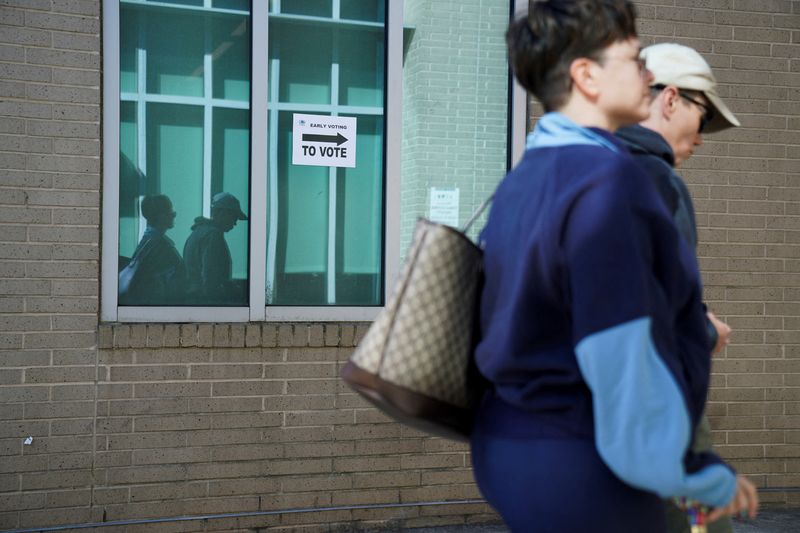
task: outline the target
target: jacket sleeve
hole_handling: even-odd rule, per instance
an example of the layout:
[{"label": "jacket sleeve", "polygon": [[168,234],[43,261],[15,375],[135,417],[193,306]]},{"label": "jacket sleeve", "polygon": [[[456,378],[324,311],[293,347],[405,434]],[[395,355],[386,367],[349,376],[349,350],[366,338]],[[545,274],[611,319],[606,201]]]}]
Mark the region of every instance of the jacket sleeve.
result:
[{"label": "jacket sleeve", "polygon": [[226,275],[225,261],[228,256],[227,247],[221,232],[212,232],[207,237],[207,242],[202,253],[202,281],[208,297],[218,297],[224,294]]},{"label": "jacket sleeve", "polygon": [[[655,201],[655,190],[637,188],[636,180],[647,183],[642,175],[627,180],[611,176],[584,192],[574,205],[563,233],[563,246],[568,273],[575,351],[580,371],[592,393],[596,447],[604,461],[617,476],[630,485],[665,496],[686,496],[713,506],[725,506],[734,495],[736,483],[733,471],[712,453],[694,457],[689,447],[708,384],[709,354],[700,350],[693,354],[678,353],[691,344],[679,341],[675,326],[678,312],[693,308],[702,345],[706,346],[697,267],[681,259],[677,235],[663,206],[648,204],[648,193]],[[663,254],[664,242],[676,242],[673,257]],[[686,357],[706,357],[704,364],[697,365]],[[691,372],[703,374],[694,381]]]}]

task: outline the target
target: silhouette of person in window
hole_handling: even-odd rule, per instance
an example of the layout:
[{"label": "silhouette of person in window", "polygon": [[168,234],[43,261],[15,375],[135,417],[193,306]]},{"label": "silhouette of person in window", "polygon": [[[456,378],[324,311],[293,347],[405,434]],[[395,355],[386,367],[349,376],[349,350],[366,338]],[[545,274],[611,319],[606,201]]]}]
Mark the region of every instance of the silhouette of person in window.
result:
[{"label": "silhouette of person in window", "polygon": [[234,228],[238,220],[248,220],[242,209],[238,199],[230,193],[220,192],[212,198],[210,219],[201,216],[196,218],[191,233],[184,246],[184,256],[187,272],[188,295],[192,302],[200,305],[220,304],[233,305],[246,303],[244,287],[232,279],[232,259],[224,234]]},{"label": "silhouette of person in window", "polygon": [[166,231],[173,227],[176,214],[171,201],[166,195],[144,196],[141,205],[141,213],[147,222],[147,227],[128,265],[119,274],[119,304],[124,305],[173,305],[183,303],[185,279],[185,267],[173,241],[166,235]]}]

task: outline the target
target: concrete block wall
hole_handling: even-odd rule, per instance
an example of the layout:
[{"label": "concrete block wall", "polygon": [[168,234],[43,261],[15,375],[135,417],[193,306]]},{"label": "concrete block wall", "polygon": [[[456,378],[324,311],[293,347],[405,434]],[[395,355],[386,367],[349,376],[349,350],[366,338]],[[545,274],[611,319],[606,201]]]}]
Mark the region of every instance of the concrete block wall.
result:
[{"label": "concrete block wall", "polygon": [[[341,367],[367,329],[368,324],[117,324],[99,326],[93,365],[67,368],[25,368],[27,387],[16,387],[10,402],[23,410],[4,428],[9,446],[2,461],[8,482],[1,486],[0,529],[27,528],[62,524],[260,512],[264,515],[180,523],[180,531],[224,531],[268,527],[272,530],[311,531],[350,530],[357,521],[362,528],[402,527],[494,521],[488,506],[478,502],[465,446],[426,436],[390,421],[368,406],[337,378]],[[176,524],[147,525],[146,530],[171,531]],[[330,511],[268,514],[281,509],[311,511],[322,507]],[[19,436],[31,434],[34,442],[25,446]],[[453,501],[464,502],[447,505],[412,504]]]},{"label": "concrete block wall", "polygon": [[[731,344],[715,362],[708,411],[717,449],[742,472],[751,475],[762,488],[800,487],[800,266],[800,209],[800,26],[800,1],[761,0],[645,0],[636,3],[641,17],[639,24],[643,43],[675,41],[695,48],[709,61],[720,83],[719,93],[742,122],[742,127],[704,136],[704,143],[681,170],[695,200],[699,230],[699,253],[708,306],[734,328]],[[796,493],[764,492],[764,501],[800,504]]]},{"label": "concrete block wall", "polygon": [[[0,529],[43,527],[47,525],[213,513],[268,512],[283,509],[407,504],[476,498],[465,446],[423,436],[389,421],[345,389],[335,376],[366,328],[366,324],[98,324],[101,145],[100,0],[0,0],[0,388]],[[709,409],[719,450],[770,492],[763,495],[767,503],[799,505],[798,493],[780,490],[800,487],[800,277],[798,273],[800,125],[800,2],[784,0],[650,0],[638,2],[643,42],[674,40],[696,47],[711,61],[722,84],[721,93],[744,123],[743,128],[710,136],[683,172],[696,198],[702,245],[700,252],[710,306],[736,329],[731,347],[717,359]],[[476,522],[494,519],[482,503],[435,506],[376,507],[108,528],[123,531],[227,531],[266,528],[303,531]]]},{"label": "concrete block wall", "polygon": [[[95,519],[117,519],[309,508],[477,499],[465,447],[428,437],[394,423],[367,406],[337,378],[339,370],[364,332],[368,324],[251,324],[141,325],[101,326],[98,359],[98,394],[95,436]],[[336,510],[333,518],[321,513],[267,517],[267,525],[282,526],[363,520],[377,527],[385,520],[407,527],[431,523],[430,508],[411,507],[395,509]],[[485,505],[456,506],[433,520],[438,523],[463,523],[466,519],[485,520],[490,516]]]},{"label": "concrete block wall", "polygon": [[27,512],[27,523],[84,521],[91,503],[95,410],[99,277],[101,72],[99,2],[82,0],[12,0],[0,2],[0,530],[23,524],[21,516]]}]

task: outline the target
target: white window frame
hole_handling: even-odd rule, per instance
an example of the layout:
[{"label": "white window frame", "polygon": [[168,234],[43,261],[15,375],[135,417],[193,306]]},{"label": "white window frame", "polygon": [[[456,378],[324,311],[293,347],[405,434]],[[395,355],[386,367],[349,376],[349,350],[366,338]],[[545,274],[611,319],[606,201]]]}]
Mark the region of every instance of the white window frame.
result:
[{"label": "white window frame", "polygon": [[[373,320],[382,307],[376,306],[266,306],[266,283],[267,211],[262,199],[266,198],[267,152],[262,147],[268,146],[267,115],[269,83],[268,38],[268,2],[263,0],[252,1],[251,110],[251,162],[249,230],[249,307],[160,307],[118,306],[120,95],[120,0],[103,0],[103,189],[101,267],[101,320],[107,322],[233,322],[266,321],[340,322]],[[385,133],[385,203],[384,302],[398,273],[400,257],[400,214],[402,106],[403,0],[389,0],[386,14],[387,34]],[[524,151],[527,112],[527,98],[524,90],[513,80],[509,104],[510,137],[508,141],[512,163],[518,162]],[[512,0],[512,10],[518,16],[527,12],[528,0]]]}]

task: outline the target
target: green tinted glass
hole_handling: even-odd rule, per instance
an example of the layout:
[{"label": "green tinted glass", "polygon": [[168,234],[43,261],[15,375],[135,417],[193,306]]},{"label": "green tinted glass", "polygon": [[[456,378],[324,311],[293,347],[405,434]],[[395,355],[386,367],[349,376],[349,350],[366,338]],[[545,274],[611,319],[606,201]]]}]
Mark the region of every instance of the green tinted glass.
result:
[{"label": "green tinted glass", "polygon": [[340,17],[343,19],[348,19],[383,23],[385,20],[385,2],[382,0],[339,0],[340,4]]},{"label": "green tinted glass", "polygon": [[145,195],[165,194],[171,199],[176,216],[173,228],[168,231],[169,236],[174,240],[177,246],[181,246],[188,236],[195,217],[202,215],[203,189],[204,109],[199,106],[152,103],[147,106],[146,152],[147,156]]},{"label": "green tinted glass", "polygon": [[273,4],[280,4],[280,13],[299,15],[325,17],[331,17],[332,11],[332,0],[281,0]]},{"label": "green tinted glass", "polygon": [[277,74],[270,72],[273,77],[271,85],[277,85],[279,90],[278,101],[308,104],[329,104],[331,100],[331,55],[332,29],[328,27],[317,27],[313,29],[320,45],[314,47],[308,46],[308,36],[302,30],[307,29],[305,25],[301,26],[286,22],[284,23],[271,23],[269,34],[270,61]]},{"label": "green tinted glass", "polygon": [[213,0],[212,4],[214,8],[235,10],[242,11],[250,11],[250,0]]},{"label": "green tinted glass", "polygon": [[382,235],[383,183],[374,179],[376,170],[381,168],[383,160],[384,121],[382,116],[366,115],[357,117],[359,132],[357,143],[357,151],[359,162],[355,168],[337,168],[337,227],[342,229],[337,233],[336,250],[336,302],[341,305],[363,305],[382,301]]},{"label": "green tinted glass", "polygon": [[153,6],[147,2],[122,2],[120,13],[121,38],[120,167],[120,305],[248,305],[248,251],[249,175],[251,22],[249,14],[232,12],[249,10],[249,2],[225,1],[206,2],[200,1],[166,1]]},{"label": "green tinted glass", "polygon": [[341,33],[338,40],[339,48],[339,100],[341,104],[363,106],[382,107],[384,96],[384,67],[385,55],[383,34],[370,29],[361,29]]},{"label": "green tinted glass", "polygon": [[213,97],[217,99],[249,101],[250,95],[250,17],[220,17],[215,19],[215,23],[211,30],[211,51],[213,79]]},{"label": "green tinted glass", "polygon": [[138,41],[142,35],[139,24],[139,11],[121,4],[120,17],[124,23],[120,24],[120,88],[121,92],[136,92],[138,79],[137,64],[140,62],[138,57],[140,47]]},{"label": "green tinted glass", "polygon": [[143,21],[141,27],[146,55],[146,86],[148,94],[163,94],[187,96],[204,96],[205,16],[191,15],[180,11],[176,13],[142,13]]},{"label": "green tinted glass", "polygon": [[[351,305],[358,306],[381,305],[383,300],[383,188],[385,43],[384,2],[365,1],[359,10],[350,3],[323,1],[290,1],[272,1],[269,21],[270,63],[268,174],[268,229],[266,287],[268,305]],[[330,130],[321,129],[315,140],[293,133],[297,114],[313,117],[355,120],[355,135],[340,146]],[[339,147],[355,151],[354,166],[340,166],[341,161],[322,158],[313,162],[293,162],[294,144],[329,154]],[[324,17],[329,20],[308,20],[307,16]],[[354,24],[344,18],[369,22]],[[313,45],[309,44],[308,35],[314,35]]]},{"label": "green tinted glass", "polygon": [[136,105],[132,102],[120,102],[120,155],[119,188],[120,201],[119,206],[120,228],[119,232],[120,246],[119,254],[123,257],[122,262],[126,261],[132,256],[138,242],[139,228],[139,206],[140,192],[145,188],[144,175],[139,169],[139,163],[137,159],[137,124]]},{"label": "green tinted glass", "polygon": [[[211,161],[212,171],[211,190],[231,193],[239,200],[243,210],[248,214],[249,196],[250,132],[250,109],[232,109],[218,108],[213,110],[212,155]],[[226,240],[232,252],[232,274],[234,279],[247,279],[248,267],[247,263],[248,233],[245,222],[240,221],[235,228],[226,234]]]}]

